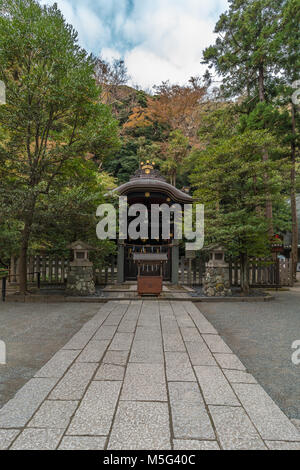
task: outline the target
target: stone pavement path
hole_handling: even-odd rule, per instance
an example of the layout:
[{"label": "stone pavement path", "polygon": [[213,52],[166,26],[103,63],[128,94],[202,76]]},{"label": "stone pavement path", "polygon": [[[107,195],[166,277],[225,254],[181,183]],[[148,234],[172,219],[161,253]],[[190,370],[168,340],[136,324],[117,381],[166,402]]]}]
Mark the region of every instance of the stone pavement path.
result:
[{"label": "stone pavement path", "polygon": [[227,449],[300,449],[300,434],[293,425],[250,374],[225,343],[214,328],[191,302],[170,301],[111,301],[102,306],[99,311],[0,411],[0,449],[96,449],[121,450],[142,449],[149,450],[172,449],[176,450]]}]

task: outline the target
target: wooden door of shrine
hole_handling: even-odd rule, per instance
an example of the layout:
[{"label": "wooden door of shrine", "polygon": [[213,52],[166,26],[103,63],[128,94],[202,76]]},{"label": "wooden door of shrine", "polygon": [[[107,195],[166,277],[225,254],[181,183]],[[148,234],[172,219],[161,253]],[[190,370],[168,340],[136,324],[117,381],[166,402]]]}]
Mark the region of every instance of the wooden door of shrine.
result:
[{"label": "wooden door of shrine", "polygon": [[136,281],[138,271],[136,263],[134,263],[133,258],[133,253],[167,253],[168,257],[168,261],[163,265],[163,281],[171,281],[171,253],[172,251],[170,245],[138,245],[128,244],[125,246],[124,275],[125,281]]}]

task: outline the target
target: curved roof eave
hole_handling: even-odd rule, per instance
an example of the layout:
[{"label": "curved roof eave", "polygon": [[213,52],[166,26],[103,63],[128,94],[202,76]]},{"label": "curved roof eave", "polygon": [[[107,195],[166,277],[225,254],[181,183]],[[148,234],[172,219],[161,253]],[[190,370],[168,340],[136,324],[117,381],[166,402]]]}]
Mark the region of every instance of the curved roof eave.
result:
[{"label": "curved roof eave", "polygon": [[189,195],[180,190],[168,183],[160,180],[150,179],[144,178],[140,180],[133,180],[126,183],[114,189],[112,192],[116,192],[120,194],[125,196],[132,192],[142,190],[142,191],[163,192],[167,194],[171,197],[174,202],[189,203],[193,203],[193,198]]}]

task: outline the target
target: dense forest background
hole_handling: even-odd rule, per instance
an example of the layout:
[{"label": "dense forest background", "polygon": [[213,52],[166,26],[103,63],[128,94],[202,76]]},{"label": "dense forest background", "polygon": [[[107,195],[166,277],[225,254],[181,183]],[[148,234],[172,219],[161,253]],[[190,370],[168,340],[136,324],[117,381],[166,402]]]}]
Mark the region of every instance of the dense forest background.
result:
[{"label": "dense forest background", "polygon": [[269,257],[273,236],[292,232],[292,257],[296,263],[298,256],[298,233],[296,195],[300,192],[299,165],[299,107],[297,98],[300,40],[299,26],[300,12],[298,0],[229,0],[229,11],[222,14],[215,28],[217,42],[205,50],[199,60],[208,65],[205,77],[191,77],[184,86],[167,82],[157,85],[151,92],[131,87],[125,64],[121,59],[108,62],[88,54],[78,46],[77,33],[67,24],[56,6],[43,7],[35,0],[0,0],[0,78],[6,85],[7,104],[0,107],[0,262],[7,267],[11,254],[19,255],[21,260],[21,290],[26,291],[26,258],[29,253],[41,251],[64,252],[68,243],[80,238],[99,247],[94,261],[101,263],[116,248],[112,242],[101,242],[96,239],[96,207],[103,201],[108,190],[121,183],[126,182],[145,159],[153,161],[168,181],[179,188],[188,188],[195,199],[206,205],[206,246],[223,245],[229,254],[239,257],[246,273],[249,257]]}]

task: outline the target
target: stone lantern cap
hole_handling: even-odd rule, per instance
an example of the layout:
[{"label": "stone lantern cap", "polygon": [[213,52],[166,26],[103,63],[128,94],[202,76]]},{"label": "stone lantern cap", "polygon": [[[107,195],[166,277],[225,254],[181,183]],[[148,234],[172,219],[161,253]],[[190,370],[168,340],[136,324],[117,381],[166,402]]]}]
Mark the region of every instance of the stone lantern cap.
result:
[{"label": "stone lantern cap", "polygon": [[70,264],[73,266],[90,266],[93,264],[88,260],[88,255],[89,251],[94,250],[95,248],[79,240],[75,242],[67,246],[69,247],[66,248],[72,249],[74,253],[74,259],[72,263]]},{"label": "stone lantern cap", "polygon": [[228,265],[225,261],[225,249],[222,247],[217,247],[210,250],[210,259],[208,263],[208,266],[211,267],[227,267]]}]

